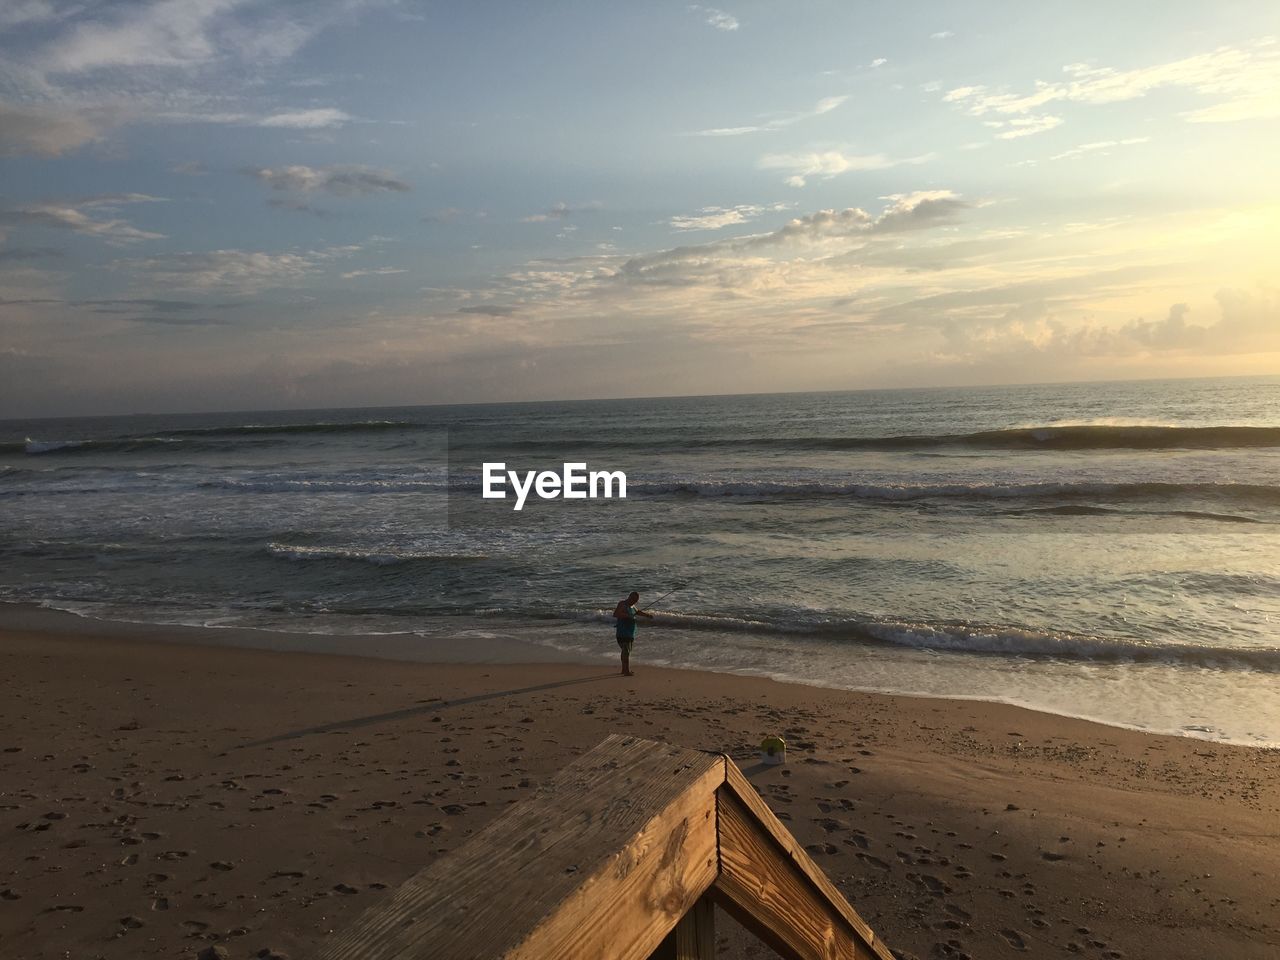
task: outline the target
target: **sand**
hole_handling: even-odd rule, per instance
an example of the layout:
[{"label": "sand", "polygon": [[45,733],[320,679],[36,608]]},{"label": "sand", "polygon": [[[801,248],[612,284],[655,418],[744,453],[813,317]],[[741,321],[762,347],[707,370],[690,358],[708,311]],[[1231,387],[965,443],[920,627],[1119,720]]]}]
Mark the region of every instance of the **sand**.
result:
[{"label": "sand", "polygon": [[[638,644],[634,679],[619,678],[610,664],[427,663],[238,648],[227,632],[125,627],[22,615],[0,627],[0,953],[4,958],[302,957],[420,868],[451,850],[607,734],[621,732],[728,753],[748,768],[762,795],[879,934],[904,957],[1280,957],[1280,753],[1135,732],[994,704],[856,694],[749,678],[649,668]],[[767,733],[781,733],[791,744],[787,766],[759,769],[751,746]],[[723,956],[771,955],[722,916],[719,931]]]}]

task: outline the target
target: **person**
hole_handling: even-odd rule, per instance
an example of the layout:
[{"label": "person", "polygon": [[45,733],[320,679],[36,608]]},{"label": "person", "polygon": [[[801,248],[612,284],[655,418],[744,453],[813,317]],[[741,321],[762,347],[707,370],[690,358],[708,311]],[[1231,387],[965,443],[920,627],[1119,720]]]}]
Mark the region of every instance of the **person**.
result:
[{"label": "person", "polygon": [[652,613],[638,609],[639,593],[633,591],[627,598],[618,602],[613,614],[616,621],[616,638],[621,652],[621,676],[633,676],[628,663],[634,643],[638,617],[653,618]]}]

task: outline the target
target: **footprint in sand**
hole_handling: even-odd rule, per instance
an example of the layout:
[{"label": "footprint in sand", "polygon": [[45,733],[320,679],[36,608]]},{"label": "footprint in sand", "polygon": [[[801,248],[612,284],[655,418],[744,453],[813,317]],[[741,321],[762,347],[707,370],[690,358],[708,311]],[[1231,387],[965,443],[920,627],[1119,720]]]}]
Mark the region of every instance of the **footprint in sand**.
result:
[{"label": "footprint in sand", "polygon": [[863,852],[858,852],[856,855],[857,858],[873,866],[886,871],[890,869],[890,865],[879,858]]},{"label": "footprint in sand", "polygon": [[937,877],[930,875],[920,875],[920,882],[935,896],[941,896],[945,893],[951,892],[951,888]]},{"label": "footprint in sand", "polygon": [[1000,935],[1007,941],[1010,946],[1019,951],[1025,951],[1027,947],[1025,940],[1019,932],[1010,928],[1005,928],[1000,931]]}]

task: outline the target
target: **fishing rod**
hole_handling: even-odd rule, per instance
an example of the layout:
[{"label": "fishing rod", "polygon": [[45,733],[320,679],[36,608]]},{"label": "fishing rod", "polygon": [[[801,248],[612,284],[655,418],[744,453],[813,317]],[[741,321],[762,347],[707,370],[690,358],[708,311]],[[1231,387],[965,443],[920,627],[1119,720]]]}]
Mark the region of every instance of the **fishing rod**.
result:
[{"label": "fishing rod", "polygon": [[680,584],[665,594],[647,608],[651,611],[658,605],[677,592],[688,587],[692,583],[696,582],[696,577],[695,580],[690,580]]}]

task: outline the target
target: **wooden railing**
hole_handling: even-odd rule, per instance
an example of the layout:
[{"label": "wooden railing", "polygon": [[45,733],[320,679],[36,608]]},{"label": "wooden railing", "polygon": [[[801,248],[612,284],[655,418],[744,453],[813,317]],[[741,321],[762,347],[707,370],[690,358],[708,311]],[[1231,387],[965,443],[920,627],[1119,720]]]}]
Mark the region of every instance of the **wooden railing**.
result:
[{"label": "wooden railing", "polygon": [[444,856],[405,882],[385,903],[370,908],[353,926],[334,935],[319,952],[323,960],[707,960],[714,955],[714,905],[720,906],[784,957],[794,960],[893,960],[889,951],[779,821],[735,764],[726,757],[615,734],[573,763],[529,799],[515,804],[465,845]]}]

